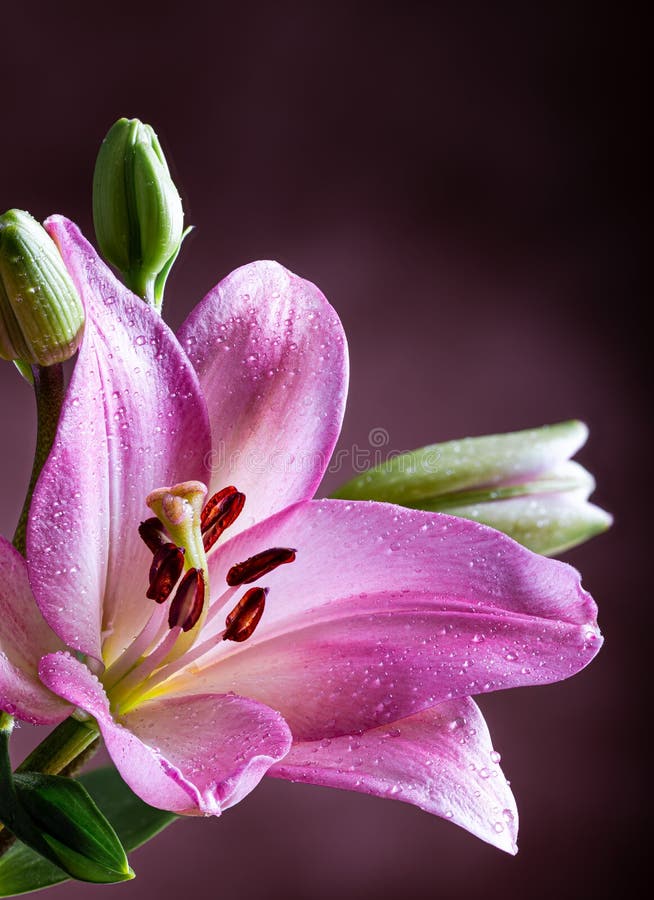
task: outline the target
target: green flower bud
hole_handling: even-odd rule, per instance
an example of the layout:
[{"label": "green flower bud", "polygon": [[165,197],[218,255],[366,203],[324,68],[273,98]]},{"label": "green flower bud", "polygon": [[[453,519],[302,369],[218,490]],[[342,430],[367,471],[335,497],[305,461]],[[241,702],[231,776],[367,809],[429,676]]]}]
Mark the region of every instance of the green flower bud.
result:
[{"label": "green flower bud", "polygon": [[82,785],[77,781],[60,776],[46,775],[39,773],[16,774],[13,779],[15,794],[21,809],[17,810],[17,835],[61,868],[75,879],[95,883],[115,883],[131,880],[134,876],[123,847],[114,829]]},{"label": "green flower bud", "polygon": [[[9,752],[9,743],[14,724],[13,717],[0,711],[0,821],[25,845],[76,879],[97,883],[115,883],[129,880],[135,876],[129,865],[125,850],[114,828],[81,783],[70,778],[35,772],[13,772]],[[21,864],[13,868],[10,862],[10,886],[18,889],[4,892],[5,879],[0,876],[0,896],[7,896],[42,887],[52,882],[39,883],[39,875],[31,882],[20,875]],[[29,867],[30,853],[23,862],[22,866]],[[86,736],[92,739],[98,735],[96,729]],[[75,731],[79,734],[80,723],[75,723]]]},{"label": "green flower bud", "polygon": [[583,467],[569,459],[585,442],[588,432],[584,424],[576,420],[550,426],[506,434],[471,438],[432,445],[393,458],[369,470],[341,487],[333,496],[340,499],[387,501],[413,508],[445,513],[481,522],[502,531],[536,552],[551,556],[577,545],[610,527],[612,519],[608,513],[587,501],[595,486],[594,479]]},{"label": "green flower bud", "polygon": [[172,179],[156,134],[151,127],[135,119],[122,118],[113,125],[101,145],[96,164],[93,183],[93,217],[98,244],[105,258],[119,270],[130,289],[159,309],[161,305],[165,280],[179,250],[184,236],[182,202]]},{"label": "green flower bud", "polygon": [[84,326],[84,311],[80,298],[54,242],[40,224],[27,213],[19,210],[10,210],[0,217],[0,357],[32,365],[50,366],[70,358],[78,348]]}]

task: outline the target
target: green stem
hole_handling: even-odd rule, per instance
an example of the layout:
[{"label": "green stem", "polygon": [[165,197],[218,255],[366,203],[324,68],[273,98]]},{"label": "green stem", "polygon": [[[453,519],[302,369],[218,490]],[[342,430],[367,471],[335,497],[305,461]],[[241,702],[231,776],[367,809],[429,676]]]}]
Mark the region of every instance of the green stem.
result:
[{"label": "green stem", "polygon": [[68,768],[97,740],[99,734],[97,725],[93,719],[81,721],[71,716],[54,729],[42,742],[17,768],[15,772],[26,772],[31,771],[56,775]]},{"label": "green stem", "polygon": [[[9,825],[13,825],[13,816],[11,811],[14,806],[15,798],[14,784],[11,775],[11,766],[9,756],[9,741],[14,725],[13,717],[5,712],[0,712],[0,812]],[[5,828],[3,822],[0,822],[0,857],[14,844],[15,838],[12,832]]]},{"label": "green stem", "polygon": [[63,368],[60,363],[49,367],[33,366],[33,371],[37,413],[37,435],[35,455],[28,489],[13,541],[15,547],[24,556],[26,549],[26,526],[33,492],[39,476],[52,447],[64,398],[64,381]]}]

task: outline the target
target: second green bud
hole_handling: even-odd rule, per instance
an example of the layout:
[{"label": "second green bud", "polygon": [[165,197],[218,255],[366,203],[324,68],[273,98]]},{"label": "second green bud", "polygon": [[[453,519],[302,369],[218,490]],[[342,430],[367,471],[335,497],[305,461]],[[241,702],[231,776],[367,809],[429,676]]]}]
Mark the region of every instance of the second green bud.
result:
[{"label": "second green bud", "polygon": [[113,125],[102,143],[95,167],[93,187],[93,207],[94,225],[99,246],[105,258],[120,271],[128,287],[157,309],[161,307],[165,279],[179,251],[184,234],[182,204],[154,130],[137,119],[122,118]]},{"label": "second green bud", "polygon": [[0,216],[0,358],[18,361],[25,365],[49,366],[69,359],[76,351],[82,336],[84,321],[84,310],[79,296],[55,243],[41,225],[28,212],[12,209]]}]

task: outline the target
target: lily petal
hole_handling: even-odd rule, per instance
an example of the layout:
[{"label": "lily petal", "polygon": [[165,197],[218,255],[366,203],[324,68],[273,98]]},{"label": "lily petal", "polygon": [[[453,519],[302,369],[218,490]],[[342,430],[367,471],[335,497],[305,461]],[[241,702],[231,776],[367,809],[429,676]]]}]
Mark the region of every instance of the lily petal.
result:
[{"label": "lily petal", "polygon": [[558,681],[579,671],[593,658],[601,644],[594,601],[581,587],[578,572],[566,564],[535,555],[499,532],[467,520],[382,504],[323,500],[298,504],[226,543],[210,562],[213,592],[231,565],[265,546],[297,547],[297,560],[266,575],[262,583],[270,589],[262,621],[251,638],[241,645],[219,645],[200,670],[192,666],[165,685],[168,691],[237,691],[281,711],[298,740],[311,740],[364,730],[411,715],[444,700],[505,688]]},{"label": "lily petal", "polygon": [[44,620],[36,605],[29,585],[25,560],[4,538],[0,537],[0,709],[34,724],[51,724],[63,720],[70,712],[70,706],[46,688],[38,679],[38,666],[41,656],[64,647]]},{"label": "lily petal", "polygon": [[260,261],[239,268],[217,285],[194,310],[183,325],[178,336],[197,371],[208,404],[213,438],[212,487],[214,491],[233,483],[248,497],[244,513],[230,530],[230,536],[297,501],[312,497],[325,471],[341,427],[347,389],[348,373],[347,346],[339,318],[317,287],[274,262]]},{"label": "lily petal", "polygon": [[441,704],[395,723],[393,727],[384,726],[362,733],[320,741],[295,743],[288,755],[268,771],[269,776],[345,789],[408,802],[457,824],[489,843],[512,854],[516,852],[518,813],[510,787],[498,765],[499,757],[493,749],[489,732],[481,712],[472,699],[463,698]]},{"label": "lily petal", "polygon": [[28,555],[32,588],[45,619],[70,647],[100,659],[103,636],[107,639],[105,661],[110,662],[140,630],[152,610],[144,597],[151,554],[136,535],[139,522],[149,514],[143,500],[152,489],[179,481],[206,477],[203,465],[210,446],[207,415],[195,373],[171,332],[154,311],[120,284],[71,222],[55,216],[45,224],[56,241],[86,308],[85,334],[63,408],[55,443],[35,490],[28,529]]},{"label": "lily petal", "polygon": [[186,815],[216,815],[238,802],[257,785],[271,764],[280,760],[290,748],[291,738],[288,727],[279,714],[249,699],[236,696],[205,695],[154,701],[142,705],[118,722],[112,717],[102,685],[86,666],[66,652],[46,656],[41,662],[40,675],[46,685],[96,718],[108,750],[123,779],[143,800],[153,806]]}]

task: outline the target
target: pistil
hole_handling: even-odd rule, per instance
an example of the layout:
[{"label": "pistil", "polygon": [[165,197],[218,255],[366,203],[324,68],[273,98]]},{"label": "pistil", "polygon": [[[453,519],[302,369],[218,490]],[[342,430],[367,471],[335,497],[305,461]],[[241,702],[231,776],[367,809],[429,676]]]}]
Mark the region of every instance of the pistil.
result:
[{"label": "pistil", "polygon": [[[202,591],[197,587],[194,594],[193,614],[187,612],[184,623],[192,623],[183,629],[178,641],[172,650],[168,662],[184,654],[195,642],[202,628],[208,611],[204,599],[209,587],[209,575],[202,533],[202,521],[203,507],[207,492],[206,486],[202,482],[190,481],[169,487],[157,489],[148,495],[146,502],[162,525],[174,546],[184,549],[184,570],[187,574],[194,570],[201,573]],[[183,579],[176,596],[186,595],[188,584]]]}]

